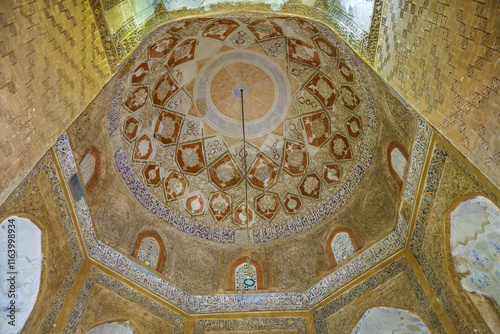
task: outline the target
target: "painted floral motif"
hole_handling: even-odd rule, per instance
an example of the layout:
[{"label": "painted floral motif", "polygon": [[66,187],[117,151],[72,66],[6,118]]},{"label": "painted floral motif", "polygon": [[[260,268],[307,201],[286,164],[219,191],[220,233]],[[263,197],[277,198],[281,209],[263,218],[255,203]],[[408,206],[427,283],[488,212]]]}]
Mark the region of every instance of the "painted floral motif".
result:
[{"label": "painted floral motif", "polygon": [[302,28],[307,30],[313,33],[313,34],[317,34],[319,32],[317,28],[309,21],[300,18],[296,18],[297,21]]},{"label": "painted floral motif", "polygon": [[320,37],[314,39],[315,44],[316,44],[321,51],[330,57],[336,57],[337,55],[337,50],[333,45],[332,47],[331,43],[324,39]]},{"label": "painted floral motif", "polygon": [[320,189],[321,185],[319,177],[314,173],[306,176],[299,187],[299,189],[302,195],[310,198],[319,199],[320,195]]},{"label": "painted floral motif", "polygon": [[129,96],[125,104],[132,112],[134,112],[140,109],[145,106],[148,95],[148,87],[144,86],[145,87],[140,87],[135,89]]},{"label": "painted floral motif", "polygon": [[185,207],[191,215],[198,215],[203,214],[205,207],[205,200],[200,192],[188,196],[189,197],[186,198]]},{"label": "painted floral motif", "polygon": [[145,62],[136,67],[136,68],[132,74],[131,79],[131,83],[135,84],[136,83],[140,83],[149,72],[149,64],[146,62]]},{"label": "painted floral motif", "polygon": [[354,116],[353,116],[348,120],[347,120],[346,124],[349,136],[354,139],[358,138],[361,134],[362,131],[361,126],[361,122],[358,117]]},{"label": "painted floral motif", "polygon": [[177,152],[177,161],[180,167],[184,172],[196,174],[200,172],[205,166],[203,151],[201,141],[180,145]]},{"label": "painted floral motif", "polygon": [[151,140],[148,135],[144,134],[144,135],[140,137],[137,141],[134,153],[134,159],[141,160],[147,160],[151,155],[153,151],[153,146]]},{"label": "painted floral motif", "polygon": [[125,122],[125,126],[124,135],[130,140],[134,139],[136,137],[139,127],[140,122],[133,117],[131,117]]},{"label": "painted floral motif", "polygon": [[302,120],[306,134],[308,144],[314,146],[319,147],[328,139],[330,131],[329,121],[328,118],[324,112],[316,114],[303,117],[302,116]]},{"label": "painted floral motif", "polygon": [[248,174],[248,179],[250,183],[257,187],[262,189],[266,189],[272,186],[276,181],[277,177],[278,167],[263,155],[261,153],[257,158],[250,171]]},{"label": "painted floral motif", "polygon": [[171,54],[168,60],[167,65],[172,69],[177,66],[184,63],[194,59],[195,48],[197,43],[197,39],[188,39],[181,43],[177,47]]},{"label": "painted floral motif", "polygon": [[209,24],[203,31],[201,36],[206,37],[213,38],[218,40],[223,41],[235,30],[239,27],[238,23],[232,20],[226,19],[221,19]]},{"label": "painted floral motif", "polygon": [[241,176],[236,167],[234,163],[228,154],[226,154],[219,160],[209,168],[209,176],[211,181],[220,189],[225,189],[233,186],[237,184],[240,180]]},{"label": "painted floral motif", "polygon": [[175,37],[170,37],[162,39],[150,46],[150,58],[161,58],[166,55],[173,46],[174,46],[178,39]]},{"label": "painted floral motif", "polygon": [[300,209],[302,205],[302,201],[301,200],[298,196],[293,196],[295,195],[288,194],[285,199],[284,203],[284,207],[286,212],[292,214],[297,213]]},{"label": "painted floral motif", "polygon": [[214,193],[210,196],[209,204],[210,210],[213,215],[218,222],[222,221],[230,213],[231,209],[231,198],[223,193],[218,192]]},{"label": "painted floral motif", "polygon": [[159,116],[156,122],[154,130],[154,134],[155,138],[159,140],[163,144],[171,144],[176,142],[177,140],[183,118],[182,117],[169,112],[163,111]]},{"label": "painted floral motif", "polygon": [[156,185],[161,181],[160,166],[159,164],[151,164],[147,165],[144,171],[144,176],[147,183],[152,185]]},{"label": "painted floral motif", "polygon": [[329,184],[333,184],[339,181],[339,180],[341,176],[341,168],[336,164],[325,164],[323,168],[323,179]]},{"label": "painted floral motif", "polygon": [[194,22],[187,20],[186,20],[176,23],[170,27],[169,31],[173,33],[176,33],[189,27]]},{"label": "painted floral motif", "polygon": [[187,187],[187,182],[184,177],[180,174],[172,171],[166,178],[164,183],[165,185],[165,189],[166,197],[168,201],[177,199],[181,197],[186,193]]},{"label": "painted floral motif", "polygon": [[274,22],[262,19],[260,19],[253,22],[247,26],[248,28],[254,35],[258,40],[262,40],[271,38],[276,37],[283,36],[283,30],[279,25]]},{"label": "painted floral motif", "polygon": [[178,87],[170,77],[168,74],[159,80],[156,85],[152,93],[152,99],[154,103],[162,107],[168,99],[178,90]]},{"label": "painted floral motif", "polygon": [[[247,216],[247,210],[245,204],[242,204],[238,206],[234,212],[233,217],[233,223],[241,227],[246,227],[247,223],[246,214]],[[254,222],[254,213],[253,209],[249,208],[248,209],[248,223],[250,227]]]},{"label": "painted floral motif", "polygon": [[326,108],[333,106],[336,98],[336,90],[331,81],[325,76],[319,73],[308,83],[307,87],[322,103]]},{"label": "painted floral motif", "polygon": [[348,139],[340,134],[337,134],[332,138],[330,146],[330,151],[334,157],[338,160],[351,159],[352,155],[351,156],[351,151]]},{"label": "painted floral motif", "polygon": [[273,194],[266,193],[256,198],[256,211],[265,218],[269,220],[273,218],[279,208],[279,200],[277,196]]},{"label": "painted floral motif", "polygon": [[343,101],[344,106],[350,110],[353,110],[359,105],[360,101],[359,97],[355,94],[351,87],[347,86],[341,86],[340,93],[341,96]]},{"label": "painted floral motif", "polygon": [[286,142],[285,154],[285,158],[283,166],[285,170],[294,175],[298,175],[304,173],[307,167],[308,163],[308,157],[307,152],[304,146],[294,143],[290,142]]},{"label": "painted floral motif", "polygon": [[346,61],[340,61],[339,64],[338,68],[340,71],[340,72],[345,79],[345,80],[349,82],[353,82],[354,80],[354,73],[350,67],[344,62]]},{"label": "painted floral motif", "polygon": [[317,67],[321,62],[318,54],[315,48],[301,40],[289,38],[288,40],[288,44],[289,58],[296,61],[300,62],[313,67]]}]

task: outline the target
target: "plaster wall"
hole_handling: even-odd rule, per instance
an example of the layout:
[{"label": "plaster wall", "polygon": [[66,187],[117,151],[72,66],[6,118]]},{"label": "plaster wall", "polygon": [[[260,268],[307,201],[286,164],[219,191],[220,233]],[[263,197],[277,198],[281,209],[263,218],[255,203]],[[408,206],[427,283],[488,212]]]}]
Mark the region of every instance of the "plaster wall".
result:
[{"label": "plaster wall", "polygon": [[389,0],[384,2],[379,38],[374,65],[377,72],[412,106],[439,131],[498,187],[500,182],[500,141],[498,134],[500,123],[500,97],[498,89],[500,82],[500,68],[498,62],[500,47],[500,3],[494,0],[482,1],[463,0],[459,1],[441,0],[409,1]]},{"label": "plaster wall", "polygon": [[111,74],[107,56],[101,41],[100,32],[89,2],[84,0],[74,0],[48,1],[0,1],[0,173],[0,203],[4,201],[54,143],[57,138],[78,116],[102,87]]}]

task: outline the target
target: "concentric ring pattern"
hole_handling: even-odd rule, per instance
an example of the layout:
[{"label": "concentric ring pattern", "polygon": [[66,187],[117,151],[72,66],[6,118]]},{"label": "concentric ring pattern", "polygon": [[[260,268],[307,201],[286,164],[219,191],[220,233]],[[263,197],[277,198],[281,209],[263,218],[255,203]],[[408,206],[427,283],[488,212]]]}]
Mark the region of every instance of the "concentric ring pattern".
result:
[{"label": "concentric ring pattern", "polygon": [[[205,18],[181,21],[162,30],[139,51],[122,90],[119,110],[115,120],[120,128],[120,151],[126,161],[117,160],[120,171],[138,199],[144,203],[145,194],[151,194],[158,204],[152,209],[150,196],[144,206],[165,220],[190,222],[204,231],[229,231],[230,239],[234,241],[234,231],[245,227],[244,184],[248,181],[249,193],[250,224],[257,241],[265,241],[300,232],[299,225],[311,227],[344,203],[359,183],[371,162],[376,126],[376,118],[368,91],[364,88],[362,76],[358,73],[350,51],[342,49],[342,44],[321,25],[296,18],[252,19],[218,19]],[[241,137],[241,91],[243,89],[247,140],[245,153]],[[204,232],[206,239],[212,239],[211,232]],[[248,167],[245,181],[244,158]]]}]

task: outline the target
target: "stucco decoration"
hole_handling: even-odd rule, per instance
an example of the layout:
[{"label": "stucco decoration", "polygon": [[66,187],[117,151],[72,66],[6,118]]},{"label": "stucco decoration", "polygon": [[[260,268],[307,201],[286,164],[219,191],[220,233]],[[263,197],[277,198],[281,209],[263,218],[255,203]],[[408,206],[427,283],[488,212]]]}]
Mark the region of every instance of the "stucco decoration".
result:
[{"label": "stucco decoration", "polygon": [[[244,184],[249,184],[250,225],[256,242],[269,241],[301,232],[322,221],[346,202],[364,176],[372,161],[377,127],[377,118],[371,94],[365,85],[364,73],[358,68],[352,54],[326,27],[315,22],[291,17],[246,19],[207,17],[180,21],[162,28],[140,47],[126,74],[117,104],[109,114],[109,128],[117,167],[131,191],[143,206],[162,220],[191,234],[209,234],[204,238],[225,243],[234,243],[234,231],[247,227],[239,214],[245,199]],[[241,89],[243,93],[246,122],[246,152],[243,151],[241,124]]]},{"label": "stucco decoration", "polygon": [[450,242],[455,270],[461,278],[461,283],[466,290],[489,296],[500,306],[500,210],[490,201],[483,197],[479,196],[475,198],[466,200],[459,205],[451,214]]},{"label": "stucco decoration", "polygon": [[86,334],[134,334],[135,332],[130,326],[128,322],[113,322],[109,323],[103,324],[93,328],[86,332]]},{"label": "stucco decoration", "polygon": [[371,334],[394,333],[399,333],[430,334],[429,330],[419,317],[407,311],[391,308],[379,307],[377,308],[372,308],[366,312],[353,330],[351,334]]},{"label": "stucco decoration", "polygon": [[41,267],[42,256],[41,249],[41,230],[28,219],[15,216],[11,216],[5,220],[0,225],[0,295],[1,311],[0,332],[7,334],[16,334],[21,331],[33,308],[37,297],[40,285]]}]

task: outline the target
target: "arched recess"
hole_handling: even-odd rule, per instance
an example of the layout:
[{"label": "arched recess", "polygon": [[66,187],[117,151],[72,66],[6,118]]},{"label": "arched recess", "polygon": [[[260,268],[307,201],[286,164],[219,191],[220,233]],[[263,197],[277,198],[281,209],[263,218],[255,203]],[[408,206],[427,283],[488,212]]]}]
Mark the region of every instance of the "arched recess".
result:
[{"label": "arched recess", "polygon": [[452,287],[465,304],[471,304],[476,306],[465,308],[474,316],[480,317],[490,328],[494,332],[500,329],[498,322],[498,313],[500,302],[500,210],[495,204],[485,197],[476,195],[469,195],[461,198],[453,203],[447,211],[444,219],[445,229],[443,246],[445,257],[445,265]]},{"label": "arched recess", "polygon": [[136,243],[132,255],[140,261],[144,263],[159,272],[162,272],[165,263],[166,257],[166,251],[165,246],[161,237],[157,232],[152,230],[147,230],[149,231],[144,231],[139,234],[136,240]]},{"label": "arched recess", "polygon": [[135,332],[131,326],[130,325],[128,321],[124,322],[110,322],[99,325],[92,328],[85,333],[87,334],[135,334]]},{"label": "arched recess", "polygon": [[408,154],[403,146],[397,141],[393,141],[388,145],[387,150],[387,154],[388,168],[391,176],[400,189],[402,188],[405,175],[408,164]]},{"label": "arched recess", "polygon": [[412,333],[431,334],[428,328],[418,316],[407,311],[399,309],[382,307],[377,307],[368,310],[362,317],[350,334],[368,334],[391,333]]},{"label": "arched recess", "polygon": [[351,256],[361,248],[357,238],[353,230],[347,226],[338,226],[331,232],[326,241],[325,246],[325,252],[328,263],[330,269],[334,267],[339,263],[342,262]]},{"label": "arched recess", "polygon": [[94,146],[88,148],[80,161],[79,166],[80,172],[82,177],[82,181],[85,187],[87,194],[91,193],[97,184],[99,180],[101,171],[101,154],[99,150]]},{"label": "arched recess", "polygon": [[244,287],[243,289],[241,275],[246,277],[247,271],[247,265],[248,257],[244,256],[239,258],[232,263],[229,268],[229,291],[240,291],[259,290],[263,290],[263,272],[261,264],[254,258],[252,257],[251,263],[253,268],[252,271],[255,276],[253,277],[256,281],[256,288],[249,289]]},{"label": "arched recess", "polygon": [[16,216],[11,216],[0,223],[0,302],[2,306],[0,310],[3,321],[0,321],[0,333],[20,333],[30,315],[37,300],[40,287],[41,274],[42,268],[42,233],[39,227],[33,223],[30,219]]}]

